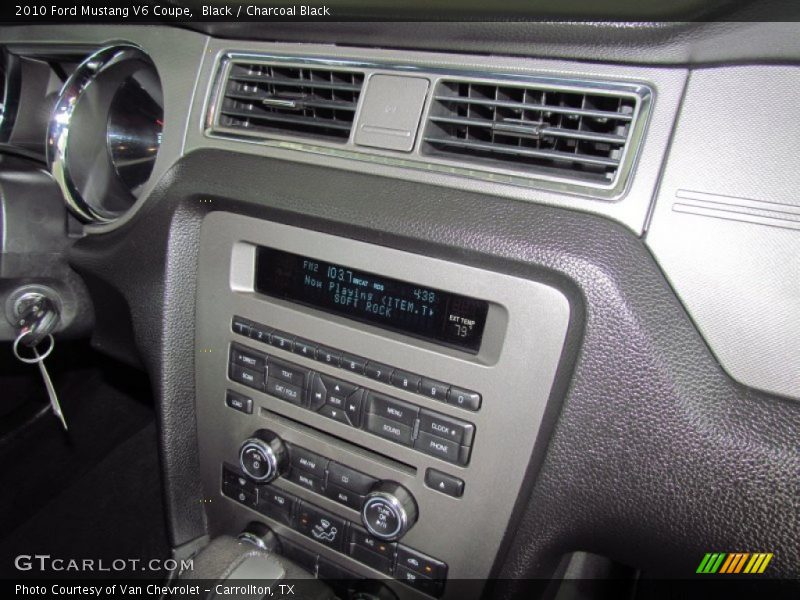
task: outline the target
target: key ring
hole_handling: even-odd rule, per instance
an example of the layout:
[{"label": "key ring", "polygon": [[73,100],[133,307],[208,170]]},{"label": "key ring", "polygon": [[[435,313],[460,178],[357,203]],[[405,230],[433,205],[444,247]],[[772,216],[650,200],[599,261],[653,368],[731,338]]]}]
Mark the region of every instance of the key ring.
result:
[{"label": "key ring", "polygon": [[34,346],[33,351],[36,356],[35,358],[26,358],[20,355],[19,350],[19,342],[32,332],[28,330],[23,330],[14,341],[12,348],[13,353],[17,359],[24,363],[30,364],[34,364],[44,361],[50,354],[54,347],[54,338],[52,334],[48,334],[46,338],[49,338],[50,344],[48,348],[44,353],[40,355]]}]

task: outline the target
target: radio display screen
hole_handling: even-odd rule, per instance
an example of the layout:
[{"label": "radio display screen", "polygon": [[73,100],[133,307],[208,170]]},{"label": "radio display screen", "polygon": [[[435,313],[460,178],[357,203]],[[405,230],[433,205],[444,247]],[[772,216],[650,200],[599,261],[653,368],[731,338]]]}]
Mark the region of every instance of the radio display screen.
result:
[{"label": "radio display screen", "polygon": [[382,276],[341,265],[265,247],[258,247],[256,254],[255,288],[258,293],[318,308],[327,311],[474,353],[479,350],[488,311],[488,302]]}]

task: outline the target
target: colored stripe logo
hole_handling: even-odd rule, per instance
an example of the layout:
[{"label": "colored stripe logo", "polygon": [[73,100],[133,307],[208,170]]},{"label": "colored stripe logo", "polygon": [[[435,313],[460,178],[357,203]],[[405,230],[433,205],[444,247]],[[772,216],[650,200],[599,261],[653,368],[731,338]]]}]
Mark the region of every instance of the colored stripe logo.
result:
[{"label": "colored stripe logo", "polygon": [[695,572],[699,574],[760,574],[764,572],[773,557],[773,553],[706,553]]}]

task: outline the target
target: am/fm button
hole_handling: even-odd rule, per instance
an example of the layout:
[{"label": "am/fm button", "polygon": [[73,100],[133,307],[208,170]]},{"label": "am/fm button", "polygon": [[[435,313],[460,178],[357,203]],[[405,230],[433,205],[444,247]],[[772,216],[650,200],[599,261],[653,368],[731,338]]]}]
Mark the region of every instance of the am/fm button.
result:
[{"label": "am/fm button", "polygon": [[328,459],[298,446],[290,445],[289,448],[292,466],[296,468],[307,472],[319,478],[324,478],[328,463]]}]

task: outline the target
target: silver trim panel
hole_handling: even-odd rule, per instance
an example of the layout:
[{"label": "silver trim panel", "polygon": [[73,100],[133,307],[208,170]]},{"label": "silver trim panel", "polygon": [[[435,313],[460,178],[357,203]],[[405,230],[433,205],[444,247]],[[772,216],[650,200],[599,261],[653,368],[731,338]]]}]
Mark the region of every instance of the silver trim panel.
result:
[{"label": "silver trim panel", "polygon": [[[232,45],[231,41],[210,39],[198,79],[197,99],[193,106],[183,152],[209,148],[281,159],[445,187],[504,198],[556,206],[603,215],[621,223],[636,233],[642,233],[670,137],[688,72],[685,68],[659,68],[581,63],[527,58],[470,56],[440,53],[351,48],[325,45],[251,42]],[[633,86],[643,85],[652,91],[647,129],[643,134],[634,170],[630,173],[626,190],[616,199],[598,199],[570,188],[554,189],[533,185],[517,173],[489,173],[465,165],[442,168],[427,161],[411,160],[407,153],[375,151],[367,161],[358,147],[314,145],[312,153],[301,140],[288,138],[269,140],[209,135],[211,104],[219,87],[219,65],[223,57],[231,54],[246,56],[287,56],[312,59],[323,56],[333,65],[340,64],[346,68],[353,64],[393,66],[392,74],[418,75],[425,72],[502,73],[512,79],[532,77],[557,80],[620,83]]]},{"label": "silver trim panel", "polygon": [[[618,200],[625,192],[647,128],[654,91],[646,83],[620,82],[563,77],[524,75],[503,72],[428,68],[392,62],[369,62],[322,57],[226,52],[220,58],[216,68],[206,119],[205,135],[243,142],[286,148],[324,156],[333,156],[430,172],[453,174],[464,177],[519,186],[541,188],[564,193],[578,194],[605,200]],[[424,135],[419,135],[410,154],[363,147],[354,143],[356,127],[352,129],[348,142],[302,141],[306,136],[273,134],[254,132],[249,136],[245,130],[220,125],[221,106],[230,71],[234,64],[284,64],[288,66],[317,66],[332,70],[363,72],[366,80],[355,115],[354,123],[358,123],[369,87],[368,80],[375,75],[407,73],[428,79],[430,84],[419,127],[420,132],[426,128],[434,99],[432,91],[442,82],[454,80],[491,85],[534,85],[560,91],[629,97],[636,101],[636,108],[632,117],[633,122],[615,178],[607,184],[514,169],[486,166],[456,159],[445,159],[422,151]]]},{"label": "silver trim panel", "polygon": [[[569,302],[561,292],[542,283],[384,247],[228,213],[214,212],[205,217],[201,230],[197,295],[195,354],[196,402],[199,457],[205,493],[214,500],[207,505],[211,535],[240,530],[255,518],[268,523],[279,534],[368,577],[386,577],[368,567],[311,540],[273,520],[220,495],[220,464],[235,462],[241,442],[259,428],[268,428],[285,440],[380,479],[396,482],[412,494],[418,509],[418,521],[402,539],[402,543],[447,563],[451,579],[485,579],[489,574],[518,496],[544,413],[562,351],[570,313]],[[484,398],[481,410],[466,417],[463,409],[266,345],[260,349],[269,354],[424,408],[475,423],[475,433],[469,466],[458,466],[227,380],[228,343],[241,337],[231,332],[231,316],[237,315],[315,342],[480,392]],[[253,292],[255,253],[242,250],[259,244],[359,268],[368,268],[392,277],[483,298],[491,304],[482,346],[476,356],[295,304],[284,302]],[[281,488],[338,516],[359,524],[360,513],[282,479]],[[428,488],[423,480],[428,467],[449,473],[465,481],[464,495],[457,499]],[[254,413],[249,416],[225,407],[225,390],[229,388],[254,398]],[[382,457],[387,456],[412,468],[400,468]],[[482,585],[476,581],[470,588],[478,596]],[[480,540],[481,552],[474,552],[475,540]],[[405,595],[412,590],[397,584]]]},{"label": "silver trim panel", "polygon": [[[603,215],[620,223],[639,234],[643,232],[689,70],[682,67],[633,66],[518,57],[464,55],[415,51],[402,51],[315,44],[240,42],[210,38],[199,33],[178,29],[153,26],[106,26],[80,25],[61,27],[31,25],[0,29],[0,43],[18,46],[56,49],[97,47],[114,43],[128,42],[138,45],[150,55],[161,77],[164,90],[165,123],[162,143],[151,178],[132,209],[113,223],[87,226],[86,233],[102,233],[122,227],[135,216],[159,180],[182,155],[200,149],[215,149],[293,161],[429,184],[510,199],[556,206]],[[653,91],[648,128],[643,138],[635,170],[631,174],[626,192],[615,201],[601,200],[569,192],[533,187],[511,175],[479,172],[471,168],[434,170],[396,157],[391,162],[379,154],[371,161],[325,149],[317,153],[306,152],[296,141],[282,141],[273,145],[255,141],[251,143],[206,135],[208,105],[220,57],[231,52],[258,55],[325,56],[332,60],[370,64],[406,64],[412,72],[430,70],[448,70],[460,72],[502,72],[512,76],[531,76],[644,84]]]}]

